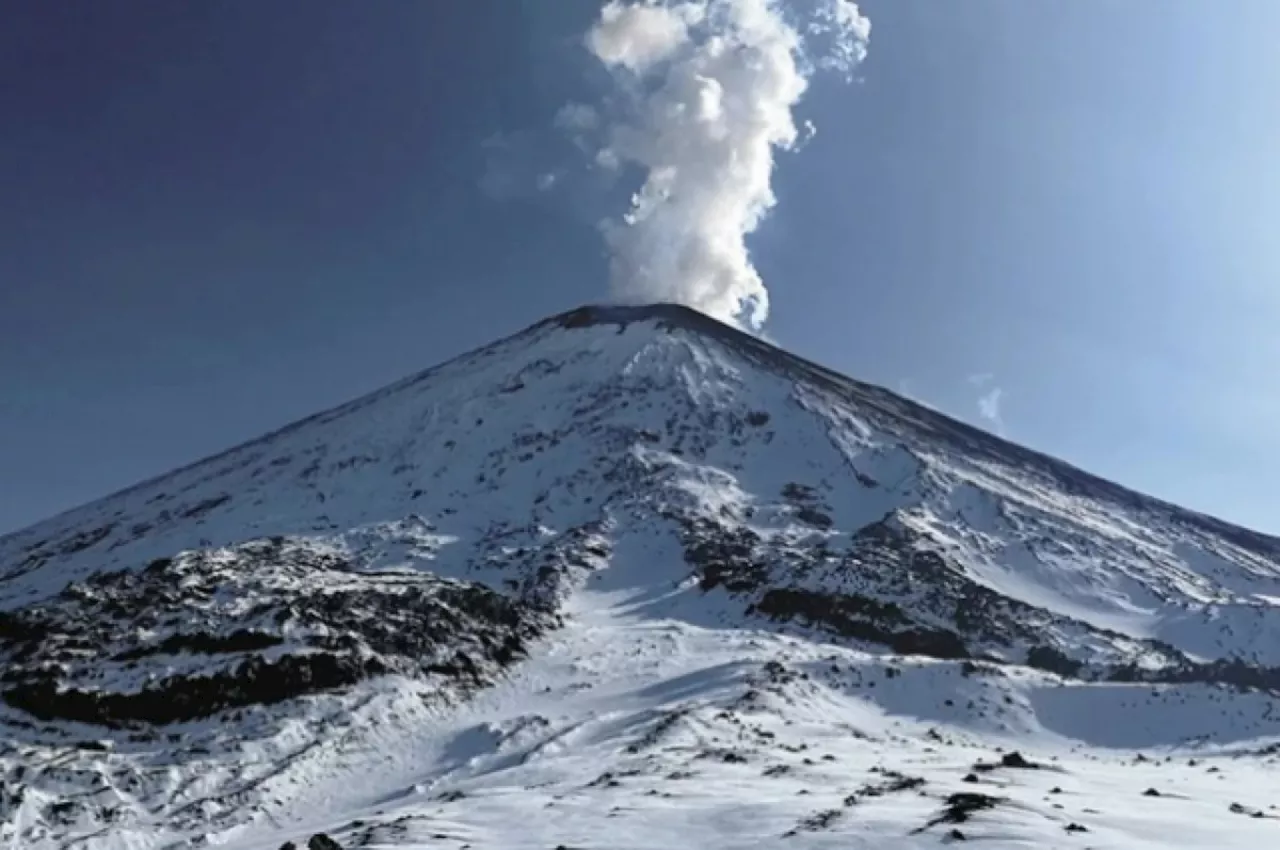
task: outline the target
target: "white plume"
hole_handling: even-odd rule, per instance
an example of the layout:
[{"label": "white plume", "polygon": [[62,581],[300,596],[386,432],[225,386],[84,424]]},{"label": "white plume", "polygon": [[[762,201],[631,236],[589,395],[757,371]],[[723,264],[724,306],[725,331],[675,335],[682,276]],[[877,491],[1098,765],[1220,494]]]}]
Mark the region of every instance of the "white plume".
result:
[{"label": "white plume", "polygon": [[[687,304],[720,319],[760,327],[768,314],[769,296],[744,243],[776,202],[771,186],[775,151],[791,149],[799,140],[793,112],[815,70],[835,70],[847,74],[864,58],[871,25],[850,0],[806,0],[809,10],[803,15],[772,0],[609,0],[585,40],[590,53],[612,71],[621,93],[604,116],[576,105],[561,117],[561,126],[589,124],[606,134],[594,157],[605,168],[639,167],[645,177],[625,216],[600,223],[610,252],[612,284],[616,295],[624,301],[673,301]],[[820,56],[811,52],[818,39],[825,42]]]},{"label": "white plume", "polygon": [[995,383],[995,376],[990,373],[979,373],[968,377],[970,383],[981,390],[981,395],[976,399],[980,418],[990,425],[998,436],[1006,436],[1005,424],[1002,413],[1002,405],[1004,394],[1003,389]]}]

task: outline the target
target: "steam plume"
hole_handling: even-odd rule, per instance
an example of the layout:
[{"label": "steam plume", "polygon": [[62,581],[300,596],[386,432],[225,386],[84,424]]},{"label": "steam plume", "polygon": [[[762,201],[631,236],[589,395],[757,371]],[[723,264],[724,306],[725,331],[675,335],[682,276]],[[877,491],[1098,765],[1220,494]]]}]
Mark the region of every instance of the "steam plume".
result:
[{"label": "steam plume", "polygon": [[744,243],[776,202],[771,186],[775,151],[792,149],[800,137],[792,114],[815,70],[834,70],[848,75],[864,56],[871,26],[850,0],[796,0],[809,8],[804,14],[775,0],[609,0],[585,39],[588,50],[609,69],[619,88],[604,115],[576,103],[562,111],[560,125],[575,132],[598,131],[605,135],[595,154],[596,164],[611,169],[637,165],[644,179],[625,216],[600,223],[610,254],[612,286],[622,301],[679,301],[725,321],[742,321],[758,329],[768,315],[769,295]]}]

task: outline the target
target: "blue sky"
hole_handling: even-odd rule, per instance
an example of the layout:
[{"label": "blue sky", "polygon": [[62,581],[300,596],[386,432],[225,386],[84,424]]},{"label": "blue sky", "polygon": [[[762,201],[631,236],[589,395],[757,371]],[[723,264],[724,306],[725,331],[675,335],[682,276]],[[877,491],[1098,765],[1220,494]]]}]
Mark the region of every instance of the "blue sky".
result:
[{"label": "blue sky", "polygon": [[[0,530],[14,528],[254,436],[577,304],[607,297],[607,261],[594,221],[624,211],[626,196],[582,179],[577,151],[551,125],[561,105],[597,98],[607,82],[580,44],[599,2],[487,0],[436,3],[180,4],[161,1],[0,3],[0,483]],[[873,26],[869,55],[852,86],[819,77],[797,111],[819,131],[799,152],[780,154],[774,185],[779,204],[748,245],[773,299],[768,332],[783,345],[858,377],[880,383],[1142,490],[1262,529],[1280,533],[1269,482],[1280,475],[1277,448],[1280,275],[1280,57],[1274,49],[1280,5],[1269,0],[1138,0],[1108,4],[1003,0],[883,0],[859,4]],[[540,192],[535,177],[553,169],[569,176]]]}]

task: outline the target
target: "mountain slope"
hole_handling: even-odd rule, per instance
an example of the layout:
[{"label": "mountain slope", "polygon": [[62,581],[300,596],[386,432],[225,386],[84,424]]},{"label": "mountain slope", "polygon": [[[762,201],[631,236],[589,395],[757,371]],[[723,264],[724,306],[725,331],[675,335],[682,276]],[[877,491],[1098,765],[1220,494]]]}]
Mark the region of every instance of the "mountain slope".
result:
[{"label": "mountain slope", "polygon": [[[693,795],[618,803],[648,823],[631,847],[662,846],[686,818],[727,818],[728,846],[755,845],[808,805],[761,805],[792,770],[813,775],[786,793],[833,787],[798,756],[806,735],[840,738],[838,758],[893,771],[919,761],[926,785],[843,796],[789,840],[810,843],[897,840],[936,844],[943,823],[907,837],[948,803],[933,787],[995,745],[1034,746],[1089,765],[1126,747],[1266,751],[1257,740],[1280,732],[1269,689],[1280,683],[1280,541],[1150,499],[809,363],[681,307],[665,306],[575,310],[339,408],[0,540],[0,648],[5,658],[3,721],[15,743],[0,754],[0,823],[27,846],[178,847],[198,836],[268,848],[340,810],[345,843],[427,847],[452,810],[432,793],[481,789],[495,818],[514,816],[547,836],[541,845],[469,809],[456,824],[459,846],[550,846],[600,837],[570,838],[549,810],[601,763],[633,776],[698,774]],[[1042,841],[1058,809],[998,799],[989,811],[1005,839]],[[1120,819],[1090,846],[1155,846],[1180,834]],[[1245,818],[1225,807],[1228,825],[1250,842],[1275,832],[1267,817]],[[844,796],[895,801],[868,822]],[[1220,779],[1195,768],[1176,781],[1221,792]],[[769,824],[735,820],[734,807],[749,805]],[[745,763],[773,773],[748,782],[735,770]]]}]

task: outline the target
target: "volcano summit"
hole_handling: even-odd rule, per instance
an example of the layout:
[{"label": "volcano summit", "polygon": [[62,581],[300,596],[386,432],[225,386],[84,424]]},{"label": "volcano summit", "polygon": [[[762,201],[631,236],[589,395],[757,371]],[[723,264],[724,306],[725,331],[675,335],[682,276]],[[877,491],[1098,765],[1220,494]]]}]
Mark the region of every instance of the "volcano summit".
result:
[{"label": "volcano summit", "polygon": [[0,540],[0,837],[21,848],[276,848],[322,834],[342,848],[930,847],[967,838],[1002,847],[1259,847],[1278,840],[1275,753],[1280,752],[1280,541],[1149,498],[799,358],[681,306],[582,307],[337,408]]}]

